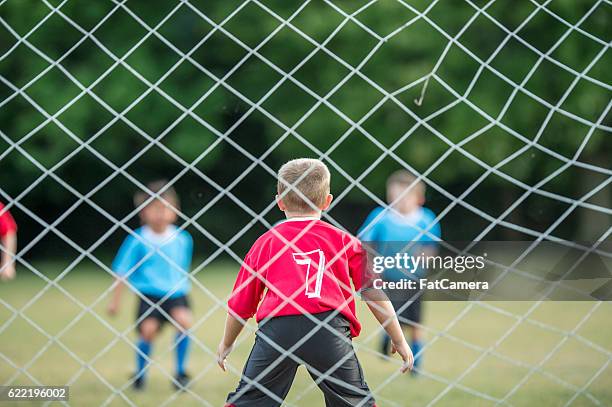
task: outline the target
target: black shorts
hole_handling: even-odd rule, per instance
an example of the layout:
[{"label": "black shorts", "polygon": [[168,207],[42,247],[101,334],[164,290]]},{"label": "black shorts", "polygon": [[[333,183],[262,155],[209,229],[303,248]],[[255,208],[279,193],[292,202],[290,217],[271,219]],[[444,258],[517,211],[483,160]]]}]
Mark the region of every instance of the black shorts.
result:
[{"label": "black shorts", "polygon": [[[299,363],[288,355],[282,353],[264,338],[268,338],[286,351],[315,329],[319,330],[292,352],[295,356],[305,362],[307,370],[323,392],[327,407],[353,406],[358,404],[362,406],[375,406],[375,401],[365,381],[361,367],[352,346],[349,321],[338,314],[326,323],[335,333],[322,326],[318,328],[317,324],[304,315],[296,315],[273,318],[260,326],[257,332],[255,342],[245,366],[237,389],[228,395],[226,406],[243,407],[261,407],[280,406],[289,391],[297,370]],[[312,315],[320,321],[330,316],[331,311]],[[258,377],[266,368],[268,372]]]},{"label": "black shorts", "polygon": [[139,305],[138,305],[136,318],[138,322],[138,330],[141,324],[145,319],[150,318],[156,319],[160,324],[161,327],[165,322],[169,322],[167,317],[158,309],[161,308],[165,314],[170,315],[172,309],[182,307],[190,309],[190,302],[187,295],[171,298],[167,298],[166,300],[159,304],[163,297],[152,296],[147,294],[143,295],[153,304],[158,304],[158,307],[151,305],[141,297],[139,300]]},{"label": "black shorts", "polygon": [[393,300],[392,303],[398,317],[400,324],[407,325],[414,326],[410,323],[420,324],[421,320],[422,304],[422,295],[419,295],[408,301],[401,301]]}]

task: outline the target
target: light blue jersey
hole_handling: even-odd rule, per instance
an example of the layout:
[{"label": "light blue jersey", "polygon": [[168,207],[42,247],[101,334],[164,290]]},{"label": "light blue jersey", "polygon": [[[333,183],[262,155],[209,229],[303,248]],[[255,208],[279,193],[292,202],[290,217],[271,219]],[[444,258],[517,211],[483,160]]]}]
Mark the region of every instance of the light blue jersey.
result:
[{"label": "light blue jersey", "polygon": [[[431,210],[421,207],[406,216],[389,209],[378,207],[369,214],[359,232],[358,236],[362,241],[375,243],[374,247],[380,256],[393,256],[397,253],[399,248],[406,245],[397,244],[401,242],[407,244],[413,242],[419,242],[417,246],[412,246],[412,250],[407,251],[414,255],[419,255],[423,246],[429,246],[436,245],[441,235],[440,225],[435,220],[436,216]],[[398,280],[407,276],[399,270],[388,270],[385,274],[385,278],[389,280]],[[421,277],[424,271],[418,270],[415,277]]]},{"label": "light blue jersey", "polygon": [[175,298],[187,294],[190,289],[190,282],[188,278],[188,274],[192,258],[193,244],[192,238],[188,232],[179,230],[176,226],[170,225],[163,234],[156,233],[146,225],[134,231],[137,236],[129,235],[123,242],[112,265],[113,271],[122,276],[128,275],[128,280],[133,287],[140,292],[147,295],[162,297],[172,291],[170,298]]}]

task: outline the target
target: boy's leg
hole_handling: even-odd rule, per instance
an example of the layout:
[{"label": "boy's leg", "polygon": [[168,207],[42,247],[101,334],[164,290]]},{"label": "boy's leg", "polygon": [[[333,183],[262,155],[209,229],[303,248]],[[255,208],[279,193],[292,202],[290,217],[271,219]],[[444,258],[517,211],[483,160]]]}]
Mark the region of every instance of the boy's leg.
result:
[{"label": "boy's leg", "polygon": [[137,344],[138,349],[136,357],[136,380],[134,384],[137,388],[142,386],[146,375],[146,370],[149,363],[149,358],[151,351],[151,343],[159,330],[160,324],[158,320],[150,317],[151,318],[145,318],[139,325],[139,338]]},{"label": "boy's leg", "polygon": [[328,323],[330,327],[341,335],[336,335],[323,327],[298,350],[298,356],[308,363],[307,368],[310,374],[324,394],[326,407],[366,406],[375,406],[375,401],[365,380],[363,371],[352,346],[348,321],[341,317],[337,316]]},{"label": "boy's leg", "polygon": [[391,339],[389,335],[383,330],[381,334],[380,342],[380,346],[379,350],[382,356],[383,355],[388,356],[390,352],[390,345]]},{"label": "boy's leg", "polygon": [[417,369],[419,368],[422,361],[422,352],[423,347],[422,336],[422,331],[420,327],[416,325],[410,327],[411,344],[411,348],[414,355],[415,356],[414,361],[414,368]]},{"label": "boy's leg", "polygon": [[[281,354],[261,337],[257,336],[255,342],[243,371],[242,377],[236,390],[228,395],[225,407],[263,407],[280,406],[289,391],[297,370],[298,364],[286,355]],[[279,362],[262,377],[258,376],[277,361]]]},{"label": "boy's leg", "polygon": [[410,305],[407,311],[407,318],[410,322],[410,328],[411,348],[414,355],[414,368],[411,373],[414,375],[418,374],[418,370],[422,363],[423,335],[421,327],[420,328],[422,309],[422,303],[421,296],[413,301]]},{"label": "boy's leg", "polygon": [[136,366],[135,379],[133,385],[135,389],[141,389],[144,384],[150,353],[151,355],[151,344],[159,331],[162,323],[164,320],[158,309],[153,306],[149,305],[149,303],[155,304],[159,301],[158,297],[145,295],[144,298],[140,298],[135,319],[140,320],[137,327],[139,336],[137,344]]},{"label": "boy's leg", "polygon": [[319,387],[324,393],[326,407],[369,406],[375,406],[375,400],[365,380],[361,366],[353,350],[346,359],[339,366],[335,367],[335,362],[327,367],[327,364],[318,366],[319,373],[315,373],[311,368],[308,369],[311,376],[317,383]]},{"label": "boy's leg", "polygon": [[178,328],[175,339],[176,349],[176,377],[179,379],[186,378],[186,361],[189,353],[190,343],[189,329],[192,327],[193,321],[191,310],[185,306],[178,306],[170,309],[170,314],[173,320],[178,324],[180,328]]}]

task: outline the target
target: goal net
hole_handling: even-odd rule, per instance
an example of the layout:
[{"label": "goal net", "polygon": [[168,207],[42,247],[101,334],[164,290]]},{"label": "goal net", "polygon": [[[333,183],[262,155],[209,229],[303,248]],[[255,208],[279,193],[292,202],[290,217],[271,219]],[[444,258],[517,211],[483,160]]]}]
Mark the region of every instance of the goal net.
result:
[{"label": "goal net", "polygon": [[[248,322],[223,375],[217,369],[216,352],[235,275],[250,244],[281,219],[275,202],[276,172],[283,162],[298,157],[320,158],[331,169],[334,200],[322,219],[355,235],[370,209],[388,206],[385,196],[385,178],[399,168],[413,173],[428,188],[426,206],[433,209],[444,241],[523,240],[524,249],[502,266],[509,272],[530,273],[522,263],[543,242],[563,245],[578,241],[582,250],[610,261],[612,154],[610,49],[612,5],[608,0],[441,1],[399,0],[282,2],[277,0],[140,2],[120,0],[84,5],[69,0],[0,0],[0,200],[19,224],[19,249],[13,256],[18,277],[0,287],[0,385],[70,385],[70,405],[221,405],[239,381],[257,326]],[[526,301],[431,301],[424,305],[422,363],[415,379],[399,374],[400,359],[379,353],[380,326],[374,323],[361,300],[356,301],[365,329],[354,345],[372,393],[380,406],[496,404],[606,405],[612,403],[611,304],[601,297],[585,301],[549,302],[544,296]],[[166,178],[182,197],[176,225],[194,237],[194,260],[189,275],[194,303],[189,387],[171,391],[166,382],[175,382],[172,357],[176,345],[163,330],[150,358],[150,388],[141,394],[131,391],[137,320],[131,317],[132,297],[115,319],[104,310],[115,286],[110,262],[122,239],[139,227],[139,209],[158,196],[147,188],[148,180]],[[300,373],[283,406],[324,405],[317,383]],[[131,197],[136,190],[146,192],[148,200],[134,209]],[[275,394],[255,381],[260,390],[280,402]],[[596,288],[610,281],[600,275]],[[282,353],[302,363],[290,350]]]}]

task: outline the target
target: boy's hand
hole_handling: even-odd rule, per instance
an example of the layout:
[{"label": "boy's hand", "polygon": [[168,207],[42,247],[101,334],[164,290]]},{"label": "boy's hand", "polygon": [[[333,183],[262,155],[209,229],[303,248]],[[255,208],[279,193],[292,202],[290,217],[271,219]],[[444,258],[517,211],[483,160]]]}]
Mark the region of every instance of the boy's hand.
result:
[{"label": "boy's hand", "polygon": [[401,357],[404,362],[400,370],[401,374],[413,369],[414,357],[412,351],[405,340],[402,343],[396,344],[392,342],[391,351],[393,354],[397,352]]},{"label": "boy's hand", "polygon": [[218,347],[217,354],[217,362],[220,368],[224,371],[226,371],[226,361],[227,357],[231,352],[233,349],[233,345],[229,346],[229,347],[225,345],[225,344],[222,340]]},{"label": "boy's hand", "polygon": [[8,264],[0,274],[1,280],[6,281],[14,279],[16,273],[15,270],[14,264]]},{"label": "boy's hand", "polygon": [[107,309],[107,311],[110,316],[114,316],[118,313],[119,307],[118,303],[115,301],[111,301],[108,306]]}]

